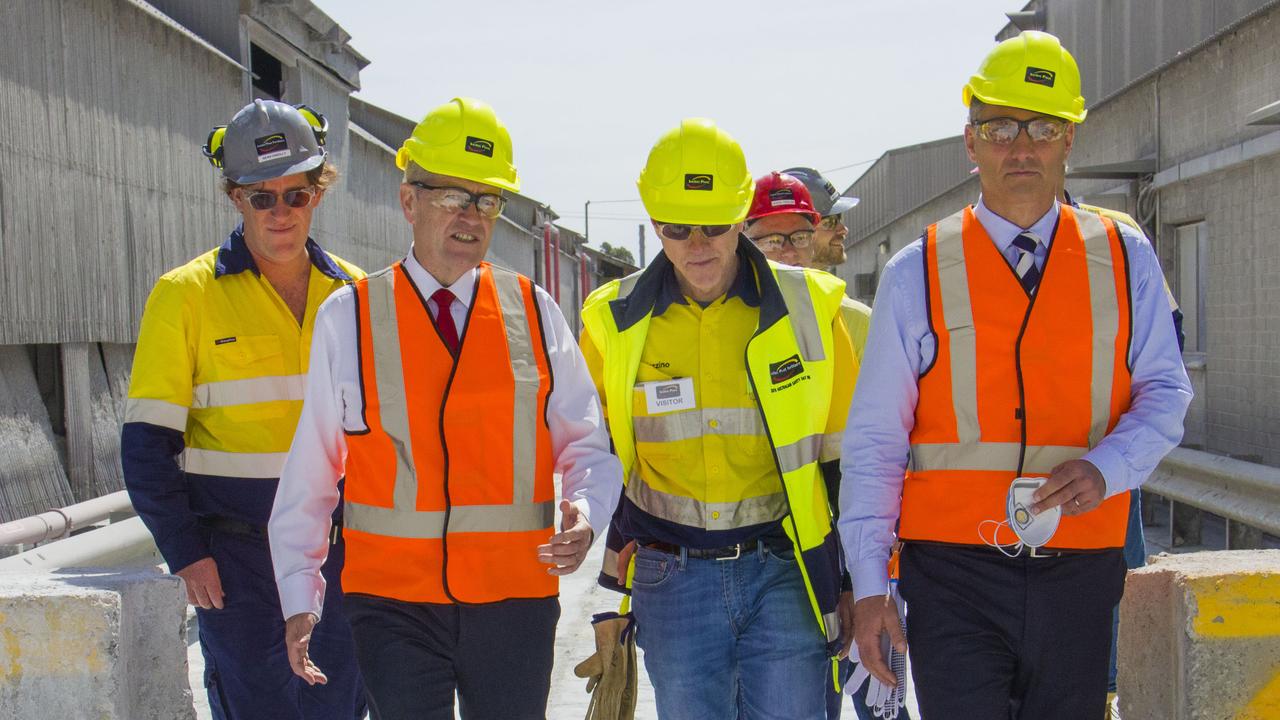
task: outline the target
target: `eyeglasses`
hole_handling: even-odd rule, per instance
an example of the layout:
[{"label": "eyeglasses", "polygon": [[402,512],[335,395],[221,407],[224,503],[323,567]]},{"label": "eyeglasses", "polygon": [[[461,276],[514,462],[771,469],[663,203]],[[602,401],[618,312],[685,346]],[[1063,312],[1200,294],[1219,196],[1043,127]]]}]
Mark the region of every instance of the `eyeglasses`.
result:
[{"label": "eyeglasses", "polygon": [[820,223],[820,228],[827,230],[836,230],[842,223],[842,217],[838,214],[823,217]]},{"label": "eyeglasses", "polygon": [[1007,117],[998,117],[984,121],[971,123],[979,139],[999,145],[1012,144],[1024,129],[1032,141],[1040,143],[1053,142],[1063,137],[1069,124],[1065,121],[1053,118],[1038,117],[1022,121]]},{"label": "eyeglasses", "polygon": [[720,236],[728,232],[734,226],[730,224],[722,225],[697,225],[666,223],[655,221],[653,223],[658,234],[667,239],[674,241],[684,241],[689,239],[695,229],[700,229],[703,235],[708,239]]},{"label": "eyeglasses", "polygon": [[756,238],[752,238],[752,242],[762,251],[767,252],[780,250],[788,242],[797,249],[807,247],[811,242],[814,236],[814,230],[803,229],[788,234],[778,233],[772,233]]},{"label": "eyeglasses", "polygon": [[432,186],[419,181],[412,181],[408,184],[435,193],[431,203],[437,207],[454,213],[463,212],[473,204],[479,214],[487,218],[496,218],[502,213],[507,201],[505,197],[495,193],[473,193],[457,186]]},{"label": "eyeglasses", "polygon": [[254,210],[266,211],[274,208],[279,197],[287,207],[297,209],[304,208],[310,205],[318,193],[318,189],[314,187],[289,190],[279,194],[266,191],[253,191],[241,190],[242,195]]}]

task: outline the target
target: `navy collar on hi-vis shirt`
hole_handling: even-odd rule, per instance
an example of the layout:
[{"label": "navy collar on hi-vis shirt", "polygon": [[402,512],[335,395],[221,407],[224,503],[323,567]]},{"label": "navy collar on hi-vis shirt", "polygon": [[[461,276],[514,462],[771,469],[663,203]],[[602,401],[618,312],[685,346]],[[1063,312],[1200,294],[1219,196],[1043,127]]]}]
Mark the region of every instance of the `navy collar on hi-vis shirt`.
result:
[{"label": "navy collar on hi-vis shirt", "polygon": [[[220,247],[217,254],[215,264],[215,278],[237,274],[246,270],[252,271],[256,276],[261,274],[245,242],[243,234],[243,223],[239,223]],[[320,272],[331,278],[351,283],[354,279],[334,262],[313,239],[308,238],[305,245],[310,261]]]},{"label": "navy collar on hi-vis shirt", "polygon": [[[679,289],[672,264],[661,250],[639,277],[633,290],[627,297],[611,301],[610,306],[618,330],[624,331],[649,314],[659,315],[675,302],[686,303]],[[737,253],[739,260],[738,273],[726,297],[739,297],[747,305],[761,308],[758,328],[764,331],[787,313],[785,302],[765,256],[745,235],[740,235]]]}]

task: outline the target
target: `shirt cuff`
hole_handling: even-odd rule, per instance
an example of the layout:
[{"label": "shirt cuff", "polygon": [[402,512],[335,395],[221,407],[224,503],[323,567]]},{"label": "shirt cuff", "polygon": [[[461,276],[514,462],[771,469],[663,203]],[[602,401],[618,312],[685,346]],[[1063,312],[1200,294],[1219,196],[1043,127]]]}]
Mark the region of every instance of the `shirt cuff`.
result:
[{"label": "shirt cuff", "polygon": [[286,621],[295,615],[308,612],[314,613],[318,618],[322,617],[323,604],[326,584],[324,578],[318,574],[312,576],[300,573],[278,580],[278,587],[283,617]]},{"label": "shirt cuff", "polygon": [[[582,498],[571,501],[571,504],[577,508],[582,514],[592,529],[592,545],[596,538],[603,536],[605,528],[607,528],[611,513],[600,507],[594,507],[590,500]],[[601,525],[597,526],[596,519],[601,519]]]},{"label": "shirt cuff", "polygon": [[194,530],[174,534],[162,543],[157,543],[158,549],[165,560],[171,574],[175,574],[179,571],[202,559],[212,557],[208,547],[200,533]]},{"label": "shirt cuff", "polygon": [[854,597],[855,601],[868,597],[888,594],[888,577],[886,560],[862,560],[855,567],[852,573]]},{"label": "shirt cuff", "polygon": [[1130,490],[1128,464],[1123,456],[1119,451],[1108,445],[1099,445],[1084,455],[1082,459],[1094,465],[1103,476],[1105,487],[1105,499],[1117,494]]}]

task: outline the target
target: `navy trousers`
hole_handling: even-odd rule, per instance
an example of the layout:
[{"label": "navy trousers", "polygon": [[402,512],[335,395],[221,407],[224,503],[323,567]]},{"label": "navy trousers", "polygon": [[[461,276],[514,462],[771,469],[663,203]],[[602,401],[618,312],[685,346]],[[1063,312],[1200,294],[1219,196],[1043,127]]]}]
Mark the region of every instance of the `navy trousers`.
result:
[{"label": "navy trousers", "polygon": [[343,542],[331,546],[328,560],[322,570],[327,582],[322,621],[313,630],[309,656],[326,673],[329,684],[310,686],[291,672],[285,646],[285,626],[266,539],[215,531],[209,535],[209,548],[218,568],[225,596],[224,609],[196,610],[205,665],[205,683],[214,720],[352,720],[365,715],[364,692],[357,666],[350,628],[344,615],[340,576],[344,555]]},{"label": "navy trousers", "polygon": [[545,718],[553,658],[555,631],[560,613],[559,598],[515,599],[476,605],[414,603],[360,594],[346,596],[346,607],[357,648],[357,656],[367,687],[371,713],[374,720],[454,720],[455,694],[462,720],[540,720]]},{"label": "navy trousers", "polygon": [[1112,613],[1123,592],[1125,564],[1121,550],[1064,555],[1051,558],[1005,557],[993,549],[907,543],[902,553],[900,590],[910,609],[907,632],[919,709],[924,718],[981,718],[985,720],[1077,720],[1101,715],[1106,700]]}]

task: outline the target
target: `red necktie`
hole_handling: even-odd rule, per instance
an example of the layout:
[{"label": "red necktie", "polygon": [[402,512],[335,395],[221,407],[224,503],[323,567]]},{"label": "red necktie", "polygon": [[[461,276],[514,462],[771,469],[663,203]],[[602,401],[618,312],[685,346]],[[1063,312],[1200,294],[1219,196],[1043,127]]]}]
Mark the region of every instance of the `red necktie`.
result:
[{"label": "red necktie", "polygon": [[442,338],[452,355],[457,356],[459,344],[458,334],[450,308],[456,298],[448,289],[440,288],[430,297],[437,307],[436,324]]}]

